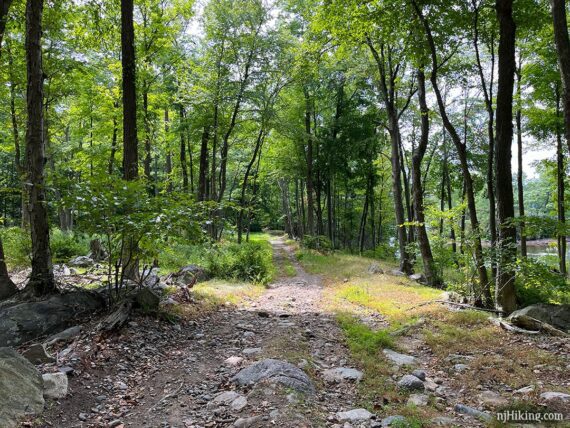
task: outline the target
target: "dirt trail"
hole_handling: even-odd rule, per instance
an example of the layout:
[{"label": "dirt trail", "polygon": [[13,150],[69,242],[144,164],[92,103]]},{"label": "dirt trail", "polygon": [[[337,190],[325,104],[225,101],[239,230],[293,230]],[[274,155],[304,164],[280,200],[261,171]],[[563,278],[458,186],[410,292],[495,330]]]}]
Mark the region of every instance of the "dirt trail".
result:
[{"label": "dirt trail", "polygon": [[[97,341],[86,337],[70,351],[77,362],[76,375],[70,378],[70,396],[46,412],[44,426],[67,427],[103,427],[108,426],[157,427],[224,427],[232,425],[258,427],[275,427],[332,426],[335,412],[353,409],[358,398],[355,383],[332,384],[322,381],[322,370],[334,367],[352,367],[348,351],[342,342],[342,334],[332,316],[321,309],[322,278],[307,274],[296,260],[293,253],[280,238],[272,241],[276,263],[282,265],[286,256],[297,272],[295,276],[278,278],[259,298],[246,301],[237,307],[224,307],[196,321],[172,326],[145,318],[139,318],[129,323],[120,335]],[[278,386],[265,384],[239,389],[229,379],[242,368],[264,358],[274,358],[295,364],[310,375],[316,387],[316,395],[311,398],[296,395]],[[229,405],[213,405],[213,400],[220,392],[235,390],[247,399]]]}]

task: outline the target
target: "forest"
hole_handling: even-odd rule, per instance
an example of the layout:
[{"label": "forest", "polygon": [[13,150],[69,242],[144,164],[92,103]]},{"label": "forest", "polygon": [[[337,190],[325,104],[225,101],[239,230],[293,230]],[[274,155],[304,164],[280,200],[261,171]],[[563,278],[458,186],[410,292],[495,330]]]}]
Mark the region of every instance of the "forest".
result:
[{"label": "forest", "polygon": [[[31,360],[26,388],[0,369],[0,426],[90,426],[94,427],[137,426],[193,427],[212,426],[503,426],[503,410],[521,409],[538,414],[569,417],[570,303],[568,201],[570,197],[570,42],[567,0],[325,0],[0,0],[0,347],[0,363]],[[267,382],[319,399],[254,398],[237,394],[260,380],[242,380],[260,369]],[[191,360],[204,380],[220,373],[239,389],[224,392],[218,384],[199,387],[200,379],[175,380]],[[178,365],[171,361],[164,385],[148,368],[161,355],[182,355]],[[185,394],[191,397],[186,417],[168,406]],[[215,358],[209,339],[224,347]],[[125,357],[127,349],[137,349],[137,362]],[[114,384],[100,389],[93,379]],[[392,381],[416,364],[414,372]]]}]

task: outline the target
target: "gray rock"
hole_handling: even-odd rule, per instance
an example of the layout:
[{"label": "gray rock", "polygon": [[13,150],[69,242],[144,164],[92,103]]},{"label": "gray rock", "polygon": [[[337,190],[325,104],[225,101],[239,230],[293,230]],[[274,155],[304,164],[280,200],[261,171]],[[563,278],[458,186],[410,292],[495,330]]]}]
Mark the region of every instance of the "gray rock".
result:
[{"label": "gray rock", "polygon": [[563,393],[559,392],[545,392],[540,395],[540,398],[546,401],[555,401],[570,402],[570,394]]},{"label": "gray rock", "polygon": [[243,357],[235,356],[231,356],[224,361],[224,365],[229,366],[236,366],[240,364],[240,363],[244,361],[244,359]]},{"label": "gray rock", "polygon": [[404,365],[412,365],[416,363],[416,358],[412,356],[404,354],[401,354],[389,349],[384,349],[383,352],[386,357],[394,363],[399,366]]},{"label": "gray rock", "polygon": [[266,359],[257,362],[243,369],[234,376],[231,381],[239,385],[244,386],[255,384],[261,381],[267,381],[280,384],[300,392],[312,394],[315,392],[315,388],[311,380],[304,371],[293,365],[287,362],[273,359]]},{"label": "gray rock", "polygon": [[426,380],[426,372],[423,370],[416,369],[411,373],[414,377],[415,376],[421,380],[424,381]]},{"label": "gray rock", "polygon": [[91,266],[95,263],[94,260],[87,256],[78,256],[69,261],[69,265],[79,267],[89,267]]},{"label": "gray rock", "polygon": [[426,406],[428,404],[429,398],[426,394],[411,394],[407,402],[408,405],[422,406]]},{"label": "gray rock", "polygon": [[135,300],[138,306],[145,312],[154,312],[158,311],[160,303],[160,297],[153,291],[149,288],[145,287],[138,291],[136,295]]},{"label": "gray rock", "polygon": [[153,268],[149,271],[151,272],[143,270],[142,275],[144,279],[143,284],[145,287],[149,287],[152,288],[157,286],[160,284],[159,269],[157,268]]},{"label": "gray rock", "polygon": [[425,283],[426,281],[426,280],[425,276],[421,273],[417,273],[409,276],[410,279],[417,282],[421,283]]},{"label": "gray rock", "polygon": [[393,276],[401,277],[405,276],[405,273],[399,270],[395,269],[390,272],[390,274]]},{"label": "gray rock", "polygon": [[246,407],[248,403],[247,399],[243,396],[239,396],[239,397],[232,401],[230,405],[231,409],[237,412],[241,411],[242,409]]},{"label": "gray rock", "polygon": [[45,348],[45,345],[41,344],[34,344],[29,348],[22,354],[25,358],[33,364],[37,365],[38,364],[52,363],[56,361],[54,357],[48,354]]},{"label": "gray rock", "polygon": [[454,354],[450,354],[447,358],[446,356],[446,361],[448,361],[452,363],[453,364],[463,363],[467,363],[473,360],[475,358],[473,357],[468,355]]},{"label": "gray rock", "polygon": [[490,414],[468,406],[461,404],[456,404],[454,408],[457,413],[459,413],[474,417],[486,422],[491,422],[492,418]]},{"label": "gray rock", "polygon": [[82,290],[53,296],[46,300],[40,301],[23,303],[5,308],[0,309],[0,346],[16,346],[44,335],[49,335],[62,330],[77,322],[78,318],[90,316],[105,307],[105,298],[98,293]]},{"label": "gray rock", "polygon": [[368,273],[375,275],[382,274],[384,274],[384,270],[380,267],[378,263],[373,263],[369,266],[368,271]]},{"label": "gray rock", "polygon": [[534,385],[530,385],[516,390],[512,393],[514,394],[528,394],[534,391],[535,389]]},{"label": "gray rock", "polygon": [[373,415],[368,410],[361,408],[357,409],[353,409],[348,411],[340,412],[336,414],[337,419],[341,422],[346,422],[355,423],[367,421],[371,419]]},{"label": "gray rock", "polygon": [[513,312],[509,317],[508,320],[517,326],[517,319],[525,317],[533,318],[551,325],[566,332],[570,331],[570,305],[559,305],[542,303],[538,303]]},{"label": "gray rock", "polygon": [[431,423],[435,426],[442,426],[446,427],[455,426],[457,422],[453,419],[448,417],[437,417],[433,419],[432,418]]},{"label": "gray rock", "polygon": [[505,406],[509,403],[509,401],[496,392],[487,390],[480,393],[478,397],[483,405],[483,407],[491,409],[498,407]]},{"label": "gray rock", "polygon": [[400,415],[392,415],[394,416],[389,416],[383,419],[382,418],[381,425],[383,427],[388,427],[397,424],[405,422],[405,417]]},{"label": "gray rock", "polygon": [[248,428],[256,424],[257,423],[262,421],[262,416],[254,416],[252,417],[244,418],[240,418],[235,421],[233,425],[236,428]]},{"label": "gray rock", "polygon": [[323,371],[323,377],[325,381],[333,383],[337,382],[350,381],[354,381],[359,382],[362,378],[364,374],[360,371],[352,368],[342,367],[337,367],[339,368],[334,368]]},{"label": "gray rock", "polygon": [[423,382],[415,376],[411,375],[404,375],[397,384],[400,389],[411,391],[417,390],[420,391],[424,391],[425,387]]},{"label": "gray rock", "polygon": [[248,356],[260,353],[262,350],[262,348],[247,348],[242,351],[242,353],[247,356]]},{"label": "gray rock", "polygon": [[207,407],[213,407],[223,405],[228,405],[241,396],[241,395],[234,391],[225,391],[217,395],[208,403]]},{"label": "gray rock", "polygon": [[68,389],[68,380],[67,376],[63,373],[47,373],[42,375],[43,382],[44,388],[44,398],[58,399],[63,398],[67,395]]},{"label": "gray rock", "polygon": [[454,370],[457,372],[463,372],[469,369],[469,366],[465,364],[459,363],[454,365]]},{"label": "gray rock", "polygon": [[187,286],[194,283],[208,280],[209,276],[206,270],[200,266],[194,265],[189,265],[183,268],[172,276],[174,283],[180,286]]},{"label": "gray rock", "polygon": [[45,340],[45,344],[49,346],[54,344],[60,341],[66,341],[74,338],[80,335],[82,328],[79,324],[79,326],[74,326],[53,335],[49,337]]},{"label": "gray rock", "polygon": [[5,428],[13,428],[19,426],[19,420],[27,415],[38,414],[42,412],[44,407],[43,388],[43,383],[42,378],[35,366],[11,348],[0,348],[0,427]]}]

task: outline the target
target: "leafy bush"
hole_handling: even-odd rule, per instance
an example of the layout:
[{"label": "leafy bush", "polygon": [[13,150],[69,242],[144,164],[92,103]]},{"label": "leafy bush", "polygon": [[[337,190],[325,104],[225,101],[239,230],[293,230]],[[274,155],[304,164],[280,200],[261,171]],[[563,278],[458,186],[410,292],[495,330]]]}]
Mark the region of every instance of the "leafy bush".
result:
[{"label": "leafy bush", "polygon": [[570,303],[570,285],[564,276],[554,271],[546,264],[538,260],[529,258],[517,259],[515,267],[516,271],[516,276],[517,292],[520,302],[526,305],[540,302],[563,303]]},{"label": "leafy bush", "polygon": [[332,243],[328,237],[321,235],[305,235],[302,239],[301,244],[304,248],[317,251],[323,253],[330,253],[333,249]]},{"label": "leafy bush", "polygon": [[235,279],[264,284],[270,281],[273,273],[272,253],[270,249],[259,243],[250,243],[237,244],[235,243],[219,246],[215,246],[208,254],[207,261],[207,267],[211,275],[215,277],[229,279]]},{"label": "leafy bush", "polygon": [[18,227],[10,227],[12,228],[1,229],[0,231],[2,238],[7,266],[11,269],[26,267],[30,265],[31,245],[31,241],[30,234],[26,231]]},{"label": "leafy bush", "polygon": [[76,256],[85,255],[89,252],[89,239],[84,235],[77,234],[72,232],[65,232],[58,229],[52,229],[50,235],[50,246],[52,253],[53,260],[56,262],[65,262]]}]

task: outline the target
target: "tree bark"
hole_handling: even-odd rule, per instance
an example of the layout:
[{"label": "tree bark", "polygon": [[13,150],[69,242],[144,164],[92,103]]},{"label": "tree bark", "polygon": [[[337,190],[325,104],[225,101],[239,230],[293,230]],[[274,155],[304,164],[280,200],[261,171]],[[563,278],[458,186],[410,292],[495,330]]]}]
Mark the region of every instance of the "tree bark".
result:
[{"label": "tree bark", "polygon": [[173,191],[172,174],[172,167],[173,169],[172,160],[172,152],[170,148],[168,138],[170,127],[170,123],[169,112],[168,107],[165,107],[164,112],[164,126],[166,149],[167,153],[166,158],[165,171],[166,173],[167,185],[166,189],[169,193]]},{"label": "tree bark", "polygon": [[516,27],[512,13],[513,0],[496,0],[496,9],[499,22],[500,32],[498,70],[498,81],[496,119],[496,172],[496,190],[499,231],[499,240],[498,244],[499,258],[495,295],[497,309],[509,314],[516,309],[516,303],[514,269],[513,265],[516,257],[516,230],[512,222],[514,215],[514,207],[511,165],[511,148],[513,136],[513,100],[514,78],[516,68],[515,55],[515,33]]},{"label": "tree bark", "polygon": [[203,201],[207,199],[209,186],[208,185],[208,152],[209,130],[209,126],[206,125],[202,134],[200,152],[199,172],[198,193],[198,200]]},{"label": "tree bark", "polygon": [[550,0],[553,18],[554,36],[558,58],[558,62],[563,86],[564,98],[564,108],[565,136],[568,149],[570,154],[570,37],[568,32],[567,15],[566,0]]},{"label": "tree bark", "polygon": [[412,157],[412,193],[415,215],[417,223],[416,227],[426,280],[429,286],[439,287],[443,284],[436,270],[432,252],[425,224],[421,168],[421,164],[425,155],[429,141],[429,111],[426,100],[425,73],[421,68],[417,73],[418,79],[418,99],[420,108],[421,120],[421,134],[418,146],[414,149]]},{"label": "tree bark", "polygon": [[180,119],[180,130],[179,128],[180,136],[180,160],[182,173],[183,185],[183,190],[185,193],[188,192],[189,185],[187,164],[186,157],[186,150],[185,133],[183,127],[183,122],[185,118],[185,111],[183,106],[181,105],[179,109]]},{"label": "tree bark", "polygon": [[[523,218],[525,215],[523,178],[523,155],[522,132],[522,116],[521,99],[522,95],[521,88],[521,74],[522,58],[520,58],[516,73],[517,77],[517,103],[516,118],[517,140],[517,153],[518,157],[517,180],[518,201],[519,217]],[[522,257],[527,257],[527,241],[526,237],[525,224],[524,220],[521,220],[520,225],[520,249]]]},{"label": "tree bark", "polygon": [[[114,169],[115,157],[117,149],[118,131],[118,122],[116,116],[116,112],[113,115],[113,130],[112,137],[111,152],[109,157],[108,168],[108,172],[110,176],[113,175]],[[114,106],[116,111],[119,107],[119,103],[115,101]]]},{"label": "tree bark", "polygon": [[[238,243],[242,243],[243,224],[244,216],[246,208],[246,194],[248,183],[249,178],[252,168],[255,163],[257,157],[263,143],[264,137],[264,130],[262,125],[258,134],[255,145],[253,154],[251,159],[247,166],[242,183],[241,189],[240,200],[240,204],[237,224],[238,238]],[[291,217],[289,221],[292,226],[293,222],[289,207],[288,214]],[[294,235],[293,229],[291,225],[291,235]],[[249,213],[248,216],[249,219]]]},{"label": "tree bark", "polygon": [[32,247],[32,268],[29,285],[36,294],[45,294],[57,291],[56,289],[51,258],[46,194],[45,167],[46,162],[43,99],[43,77],[41,43],[43,4],[43,0],[28,0],[26,8],[26,51],[27,73],[27,106],[28,118],[26,140],[26,147],[28,170],[28,176],[31,188],[29,194],[30,223]]},{"label": "tree bark", "polygon": [[121,24],[122,63],[123,113],[123,178],[126,180],[133,180],[138,178],[138,145],[137,138],[136,107],[136,73],[134,40],[133,5],[133,0],[121,0]]},{"label": "tree bark", "polygon": [[307,231],[309,235],[315,235],[314,212],[314,201],[313,196],[314,192],[313,175],[313,140],[311,132],[311,106],[309,93],[307,88],[303,88],[305,100],[305,122],[306,142],[307,146],[306,151],[306,180],[307,202]]},{"label": "tree bark", "polygon": [[[565,165],[562,138],[562,131],[557,123],[556,129],[557,145],[557,204],[558,230],[562,230],[565,226]],[[559,269],[561,274],[566,275],[567,271],[566,262],[567,242],[565,233],[557,232],[558,253],[559,259]],[[557,118],[560,118],[561,113],[560,104],[560,92],[557,85],[556,92],[556,112]]]},{"label": "tree bark", "polygon": [[11,5],[13,0],[0,0],[0,56],[1,54],[1,45],[3,40],[3,36],[4,34],[7,21],[7,16]]},{"label": "tree bark", "polygon": [[10,278],[8,272],[7,267],[5,262],[5,258],[2,240],[0,236],[0,301],[9,298],[17,293],[17,289],[15,285]]}]

